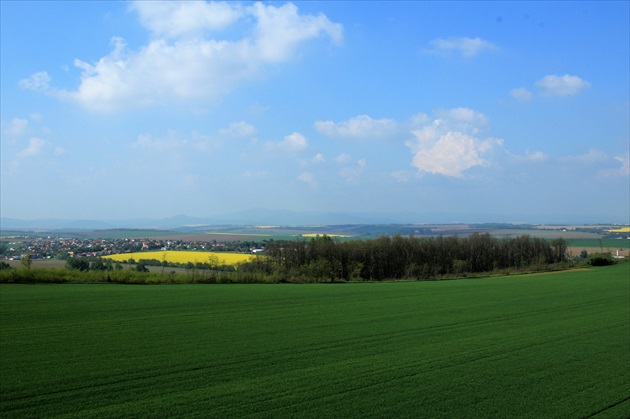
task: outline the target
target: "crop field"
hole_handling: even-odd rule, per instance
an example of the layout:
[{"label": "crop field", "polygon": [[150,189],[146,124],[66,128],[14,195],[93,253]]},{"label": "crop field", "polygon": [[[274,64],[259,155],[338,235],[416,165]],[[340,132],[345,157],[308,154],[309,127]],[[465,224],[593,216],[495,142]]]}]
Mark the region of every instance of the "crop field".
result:
[{"label": "crop field", "polygon": [[317,237],[324,236],[324,235],[335,238],[348,238],[352,236],[340,234],[316,233],[306,233],[301,236],[304,237],[313,238]]},{"label": "crop field", "polygon": [[247,417],[464,417],[531,418],[576,417],[616,418],[630,416],[630,263],[555,274],[446,281],[336,284],[212,285],[0,285],[0,417]]},{"label": "crop field", "polygon": [[603,251],[609,251],[619,249],[630,249],[630,239],[620,239],[606,238],[604,239],[571,239],[567,240],[569,246],[576,249],[581,248],[595,248],[600,249]]},{"label": "crop field", "polygon": [[235,265],[239,263],[250,261],[253,255],[249,254],[218,252],[186,251],[154,251],[152,252],[138,252],[117,254],[103,257],[105,259],[122,262],[131,259],[138,261],[142,259],[154,259],[160,261],[164,260],[168,262],[187,263],[206,263],[217,257],[219,264],[230,265]]}]

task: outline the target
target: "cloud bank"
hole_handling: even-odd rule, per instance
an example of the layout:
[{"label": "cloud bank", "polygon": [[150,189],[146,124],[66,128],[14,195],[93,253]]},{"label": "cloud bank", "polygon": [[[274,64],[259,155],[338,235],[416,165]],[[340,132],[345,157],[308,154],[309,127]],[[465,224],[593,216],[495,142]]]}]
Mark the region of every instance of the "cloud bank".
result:
[{"label": "cloud bank", "polygon": [[[244,7],[237,3],[219,2],[149,2],[137,1],[130,6],[138,14],[140,23],[153,35],[148,44],[136,50],[130,50],[122,38],[113,37],[111,52],[94,63],[88,63],[76,58],[74,65],[81,70],[80,84],[76,90],[65,90],[51,87],[51,76],[46,72],[40,72],[20,81],[20,87],[41,92],[74,102],[94,111],[113,111],[131,107],[148,107],[170,102],[194,100],[215,100],[240,85],[263,77],[267,66],[295,59],[300,44],[325,35],[338,45],[342,40],[343,26],[331,21],[323,14],[316,15],[300,14],[297,7],[289,2],[279,7],[257,3]],[[246,28],[237,39],[220,38],[220,31],[227,31],[237,24]]]}]

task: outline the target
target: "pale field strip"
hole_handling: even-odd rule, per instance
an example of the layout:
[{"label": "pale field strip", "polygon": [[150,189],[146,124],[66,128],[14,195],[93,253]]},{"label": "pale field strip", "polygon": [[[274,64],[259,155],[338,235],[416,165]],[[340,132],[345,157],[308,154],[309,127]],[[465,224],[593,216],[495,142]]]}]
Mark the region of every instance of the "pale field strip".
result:
[{"label": "pale field strip", "polygon": [[301,235],[303,236],[301,237],[317,237],[321,236],[336,237],[344,238],[353,237],[349,235],[336,234],[318,233],[306,233]]}]

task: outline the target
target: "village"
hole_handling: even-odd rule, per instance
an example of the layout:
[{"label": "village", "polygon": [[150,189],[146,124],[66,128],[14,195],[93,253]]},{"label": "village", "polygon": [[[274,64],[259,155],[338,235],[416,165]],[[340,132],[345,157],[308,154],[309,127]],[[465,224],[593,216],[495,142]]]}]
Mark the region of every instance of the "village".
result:
[{"label": "village", "polygon": [[245,253],[252,253],[264,248],[264,244],[252,241],[235,241],[231,242],[203,241],[122,238],[118,239],[66,238],[48,236],[35,238],[27,236],[21,236],[3,240],[0,244],[0,259],[11,260],[18,260],[26,254],[30,255],[32,259],[58,259],[63,260],[69,257],[100,257],[114,254],[161,250],[218,251]]}]

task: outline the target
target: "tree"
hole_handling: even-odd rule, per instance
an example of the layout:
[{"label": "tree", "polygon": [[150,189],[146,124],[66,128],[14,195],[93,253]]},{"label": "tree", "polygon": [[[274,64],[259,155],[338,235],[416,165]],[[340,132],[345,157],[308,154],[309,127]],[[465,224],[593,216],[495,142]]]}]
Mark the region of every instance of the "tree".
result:
[{"label": "tree", "polygon": [[65,265],[66,269],[75,269],[81,271],[88,271],[90,267],[90,265],[88,261],[84,258],[79,258],[73,257],[67,259]]},{"label": "tree", "polygon": [[586,259],[588,256],[588,252],[586,250],[582,250],[580,253],[580,257],[583,259]]},{"label": "tree", "polygon": [[21,264],[24,268],[29,269],[31,268],[32,260],[32,256],[29,254],[25,254],[27,255],[22,256],[21,260]]},{"label": "tree", "polygon": [[568,247],[568,243],[563,238],[554,239],[551,243],[553,250],[554,258],[554,262],[561,262],[566,260],[566,256]]}]

